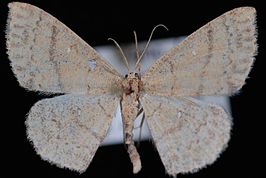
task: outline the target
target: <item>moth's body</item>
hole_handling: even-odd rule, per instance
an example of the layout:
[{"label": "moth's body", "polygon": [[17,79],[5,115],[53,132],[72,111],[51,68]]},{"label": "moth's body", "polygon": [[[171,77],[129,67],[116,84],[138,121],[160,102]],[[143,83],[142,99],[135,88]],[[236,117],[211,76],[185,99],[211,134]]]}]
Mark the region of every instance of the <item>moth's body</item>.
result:
[{"label": "moth's body", "polygon": [[[44,159],[62,168],[66,168],[80,172],[84,172],[91,162],[98,148],[106,136],[114,114],[120,102],[124,127],[124,141],[132,163],[134,174],[141,169],[140,157],[134,145],[132,132],[134,127],[134,121],[139,113],[143,112],[154,142],[167,173],[173,176],[180,173],[194,172],[211,164],[217,159],[226,146],[230,138],[231,124],[231,118],[220,106],[203,102],[191,97],[197,96],[216,95],[230,96],[238,91],[244,84],[255,58],[257,51],[256,34],[256,10],[251,7],[242,7],[229,11],[205,25],[185,39],[162,56],[140,77],[134,72],[130,73],[130,68],[126,59],[128,76],[124,77],[118,72],[99,54],[89,45],[57,19],[37,7],[24,3],[13,2],[9,4],[9,13],[6,33],[8,54],[13,71],[20,85],[28,90],[62,94],[64,95],[39,101],[31,109],[26,119],[27,135],[37,153]],[[148,42],[140,56],[135,34],[137,60],[134,70],[135,71],[147,47]],[[120,48],[123,57],[125,57]]]},{"label": "moth's body", "polygon": [[121,102],[121,112],[123,121],[124,135],[124,141],[131,161],[133,165],[133,172],[136,173],[141,169],[141,166],[140,157],[134,144],[133,137],[134,122],[137,116],[140,111],[140,103],[139,99],[141,86],[141,81],[137,74],[138,73],[129,73],[122,82],[122,89],[123,93],[122,94],[120,104]]}]

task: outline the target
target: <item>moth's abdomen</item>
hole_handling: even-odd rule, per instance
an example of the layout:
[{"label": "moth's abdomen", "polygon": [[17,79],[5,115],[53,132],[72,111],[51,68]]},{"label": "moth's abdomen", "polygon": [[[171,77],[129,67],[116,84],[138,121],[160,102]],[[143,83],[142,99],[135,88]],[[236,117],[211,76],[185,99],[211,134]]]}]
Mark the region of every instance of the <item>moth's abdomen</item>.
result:
[{"label": "moth's abdomen", "polygon": [[134,122],[138,114],[139,110],[139,98],[138,100],[139,94],[139,81],[141,80],[137,79],[132,73],[124,79],[122,83],[123,91],[121,102],[121,109],[124,128],[124,133],[125,139],[124,137],[125,144],[127,147],[127,151],[129,155],[131,161],[133,165],[133,173],[137,173],[140,171],[141,167],[141,163],[139,154],[134,144],[133,137]]}]

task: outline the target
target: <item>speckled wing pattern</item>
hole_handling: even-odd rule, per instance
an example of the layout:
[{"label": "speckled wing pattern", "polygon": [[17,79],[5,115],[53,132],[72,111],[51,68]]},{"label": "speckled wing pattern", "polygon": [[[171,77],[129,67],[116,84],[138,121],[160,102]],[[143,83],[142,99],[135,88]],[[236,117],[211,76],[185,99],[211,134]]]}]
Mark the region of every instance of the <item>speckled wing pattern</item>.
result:
[{"label": "speckled wing pattern", "polygon": [[113,95],[89,96],[68,94],[49,99],[45,99],[38,102],[31,108],[26,121],[27,131],[28,138],[33,144],[37,153],[45,160],[62,168],[66,168],[80,172],[84,172],[92,160],[96,151],[106,135],[118,104],[118,99]]},{"label": "speckled wing pattern", "polygon": [[[257,51],[256,36],[256,12],[254,8],[250,7],[241,7],[228,12],[210,22],[185,39],[183,41],[160,58],[145,72],[142,78],[144,93],[140,99],[144,109],[146,119],[156,146],[167,173],[173,176],[179,173],[183,173],[194,172],[214,162],[226,146],[230,138],[230,133],[231,125],[229,116],[221,107],[204,103],[190,97],[204,95],[231,95],[239,91],[244,84],[253,63]],[[177,102],[173,99],[179,99]]]},{"label": "speckled wing pattern", "polygon": [[12,69],[16,76],[21,86],[30,90],[34,90],[44,92],[57,93],[96,94],[112,92],[116,91],[115,84],[120,78],[120,74],[114,70],[112,66],[105,61],[96,51],[62,23],[52,16],[39,8],[29,4],[15,2],[9,4],[9,14],[6,34],[8,54],[11,62]]},{"label": "speckled wing pattern", "polygon": [[[21,86],[29,90],[53,93],[68,93],[65,95],[39,101],[31,108],[26,122],[28,137],[32,142],[38,154],[44,159],[58,166],[81,172],[85,171],[92,159],[99,145],[106,135],[118,102],[117,94],[121,92],[119,86],[122,80],[120,74],[109,64],[91,47],[62,23],[44,11],[34,6],[23,3],[10,3],[6,35],[8,53],[12,68]],[[207,104],[189,97],[204,95],[231,95],[237,92],[244,84],[253,63],[257,48],[256,40],[255,9],[250,7],[241,7],[228,12],[212,21],[195,32],[156,61],[141,78],[143,85],[141,85],[142,93],[140,98],[151,133],[167,173],[174,176],[179,173],[193,172],[214,162],[221,152],[225,148],[230,137],[231,122],[229,116],[221,107],[211,104]]]},{"label": "speckled wing pattern", "polygon": [[142,78],[144,91],[148,93],[157,95],[178,97],[187,96],[212,95],[231,95],[238,91],[244,84],[248,74],[254,61],[254,56],[257,50],[256,37],[256,12],[254,8],[250,7],[242,7],[230,11],[213,20],[189,36],[155,62],[144,74]]},{"label": "speckled wing pattern", "polygon": [[170,99],[172,98],[145,95],[142,101],[146,118],[154,141],[162,161],[168,174],[174,176],[179,173],[194,172],[203,167],[214,162],[220,153],[225,147],[230,137],[231,122],[227,113],[220,107],[216,105],[203,103],[201,101],[190,98],[184,98],[180,100]]}]

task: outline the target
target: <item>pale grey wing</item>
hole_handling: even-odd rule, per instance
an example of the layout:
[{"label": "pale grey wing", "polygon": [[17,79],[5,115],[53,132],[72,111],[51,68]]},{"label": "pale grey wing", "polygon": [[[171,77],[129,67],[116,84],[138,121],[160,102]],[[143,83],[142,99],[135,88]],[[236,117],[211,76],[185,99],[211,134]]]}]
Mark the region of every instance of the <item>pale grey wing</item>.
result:
[{"label": "pale grey wing", "polygon": [[237,92],[244,84],[253,63],[257,48],[256,39],[256,12],[254,8],[250,7],[241,7],[230,11],[213,20],[192,34],[173,48],[154,63],[146,72],[142,78],[143,84],[143,88],[146,93],[164,96],[173,96],[177,97],[184,96],[211,95],[231,95]]},{"label": "pale grey wing", "polygon": [[198,100],[190,98],[183,98],[180,100],[175,100],[164,97],[153,96],[145,95],[141,100],[144,110],[147,123],[159,154],[167,173],[173,176],[179,173],[183,173],[194,172],[214,162],[222,151],[224,150],[230,138],[231,122],[229,116],[221,107],[210,104],[206,104]]},{"label": "pale grey wing", "polygon": [[9,13],[6,33],[8,53],[12,68],[21,86],[31,90],[35,90],[44,92],[61,93],[69,93],[82,94],[86,93],[93,94],[112,92],[116,91],[116,81],[120,80],[120,76],[111,65],[106,62],[96,51],[61,22],[49,14],[35,6],[28,4],[16,2],[9,4]]},{"label": "pale grey wing", "polygon": [[55,164],[59,167],[66,168],[80,172],[84,172],[92,160],[96,151],[106,135],[117,107],[118,103],[117,98],[112,95],[91,96],[77,95],[65,95],[49,99],[45,99],[38,102],[32,107],[28,115],[26,122],[28,139],[32,142],[35,149],[42,159],[46,160],[53,164]]}]

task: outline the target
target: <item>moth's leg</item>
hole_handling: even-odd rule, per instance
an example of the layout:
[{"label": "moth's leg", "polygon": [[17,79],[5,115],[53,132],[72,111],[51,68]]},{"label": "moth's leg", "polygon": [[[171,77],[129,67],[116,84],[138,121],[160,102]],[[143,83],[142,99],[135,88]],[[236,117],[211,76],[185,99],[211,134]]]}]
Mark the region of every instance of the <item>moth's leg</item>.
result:
[{"label": "moth's leg", "polygon": [[141,75],[141,64],[139,64],[138,67],[138,73],[140,77]]},{"label": "moth's leg", "polygon": [[143,116],[142,116],[140,125],[138,127],[134,127],[134,129],[138,129],[139,128],[140,129],[139,134],[138,142],[137,143],[137,147],[139,147],[140,143],[141,136],[143,123],[144,123],[145,113],[143,112],[143,108],[139,108],[141,109],[139,110],[137,115],[136,116],[137,119],[139,115],[143,113]]},{"label": "moth's leg", "polygon": [[126,150],[127,150],[127,147],[125,143],[125,137],[126,139],[125,134],[125,127],[124,118],[122,110],[122,99],[121,97],[120,104],[120,111],[123,124],[122,123],[123,127],[123,132],[122,130],[123,134],[123,144]]},{"label": "moth's leg", "polygon": [[[138,112],[135,119],[138,118],[139,115],[142,114],[143,110],[143,108],[141,108]],[[138,127],[134,127],[134,129],[138,129],[138,128],[142,127],[141,123]],[[141,122],[143,122],[142,120]]]},{"label": "moth's leg", "polygon": [[193,105],[197,107],[200,107],[200,105],[194,102],[192,101],[194,100],[190,100],[189,97],[184,97],[180,98],[180,99],[189,104]]},{"label": "moth's leg", "polygon": [[145,117],[145,113],[143,111],[143,115],[141,121],[140,127],[139,136],[137,144],[138,149],[140,145],[141,136],[142,132],[142,128],[144,121]]}]

